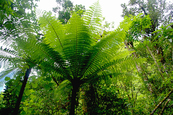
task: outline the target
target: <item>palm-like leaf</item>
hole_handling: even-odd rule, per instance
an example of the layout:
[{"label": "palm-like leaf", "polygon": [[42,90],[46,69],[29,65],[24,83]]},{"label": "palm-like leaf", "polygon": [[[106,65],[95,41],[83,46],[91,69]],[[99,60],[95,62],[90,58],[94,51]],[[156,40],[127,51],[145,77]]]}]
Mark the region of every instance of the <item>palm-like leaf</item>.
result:
[{"label": "palm-like leaf", "polygon": [[83,68],[86,68],[82,70],[84,70],[84,76],[88,75],[86,74],[91,74],[91,73],[96,71],[99,67],[101,70],[105,70],[100,67],[102,67],[108,64],[109,62],[111,67],[113,65],[112,61],[113,63],[114,55],[115,57],[118,52],[117,51],[119,47],[122,42],[121,39],[116,39],[117,32],[115,32],[117,31],[113,32],[109,35],[104,38],[99,42],[95,45],[91,47],[91,48],[88,52],[89,57],[85,57],[85,62],[87,65]]}]

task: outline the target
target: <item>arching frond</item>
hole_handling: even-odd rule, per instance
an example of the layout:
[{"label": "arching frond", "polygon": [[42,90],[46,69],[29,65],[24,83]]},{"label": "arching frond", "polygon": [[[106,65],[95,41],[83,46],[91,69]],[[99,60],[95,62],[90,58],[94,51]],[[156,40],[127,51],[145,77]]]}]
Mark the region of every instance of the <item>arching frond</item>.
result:
[{"label": "arching frond", "polygon": [[117,39],[117,32],[112,32],[112,33],[104,38],[99,42],[91,48],[92,49],[88,52],[88,56],[85,59],[85,63],[86,63],[88,64],[84,67],[83,72],[84,76],[88,76],[87,75],[92,73],[96,71],[96,70],[102,66],[103,66],[108,63],[113,62],[114,57],[119,54],[118,50],[120,47],[122,43],[122,40],[121,39]]},{"label": "arching frond", "polygon": [[[4,85],[5,81],[4,79],[7,77],[10,77],[14,75],[19,69],[17,66],[17,63],[18,65],[20,59],[15,56],[14,53],[15,55],[14,51],[9,50],[7,49],[3,49],[1,48],[0,60],[1,68],[3,68],[1,72],[0,70],[0,86],[2,87]],[[14,62],[15,64],[12,63]]]},{"label": "arching frond", "polygon": [[14,76],[14,75],[19,69],[15,67],[9,67],[9,68],[4,70],[0,72],[0,87],[2,87],[5,82],[4,80],[6,77],[10,77]]},{"label": "arching frond", "polygon": [[64,27],[61,22],[56,19],[56,17],[51,16],[51,13],[47,13],[45,12],[42,17],[39,18],[39,20],[40,26],[43,32],[45,38],[44,41],[45,43],[50,45],[53,49],[54,47],[54,50],[59,52],[60,53],[62,52],[63,48],[64,34],[65,36],[64,31]]},{"label": "arching frond", "polygon": [[109,73],[111,72],[102,72],[102,74],[98,75],[93,76],[95,77],[91,76],[87,76],[86,80],[84,77],[83,82],[88,83],[92,83],[96,81],[102,80],[106,80],[107,78],[111,76],[115,76],[122,75],[122,73],[117,72],[111,73],[113,72]]},{"label": "arching frond", "polygon": [[49,46],[48,45],[43,43],[37,42],[37,40],[33,38],[31,38],[27,40],[24,40],[19,38],[15,41],[19,44],[20,48],[24,49],[24,50],[31,59],[32,60],[36,62],[34,63],[39,65],[37,66],[40,66],[48,71],[52,70],[51,69],[57,72],[62,75],[67,77],[68,76],[69,78],[69,73],[65,67],[67,67],[68,66],[64,59],[63,59],[59,53],[60,52],[54,51],[54,49]]},{"label": "arching frond", "polygon": [[18,53],[14,50],[9,50],[11,49],[1,47],[0,50],[0,55],[2,55],[14,57],[20,57],[16,54]]}]

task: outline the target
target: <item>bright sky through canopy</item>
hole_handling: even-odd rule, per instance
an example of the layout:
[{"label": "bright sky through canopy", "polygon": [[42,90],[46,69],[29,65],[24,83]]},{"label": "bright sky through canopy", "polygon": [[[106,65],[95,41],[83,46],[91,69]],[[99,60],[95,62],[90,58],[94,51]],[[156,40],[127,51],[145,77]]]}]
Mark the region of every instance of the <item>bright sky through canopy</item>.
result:
[{"label": "bright sky through canopy", "polygon": [[[103,18],[104,17],[106,18],[104,19],[110,23],[113,22],[115,23],[115,27],[118,27],[119,23],[120,22],[124,19],[121,17],[122,11],[121,4],[126,3],[128,3],[129,0],[99,0],[100,6],[101,4]],[[37,3],[38,5],[38,9],[42,10],[51,11],[52,11],[52,8],[57,6],[56,0],[39,0],[41,1]],[[97,0],[71,0],[75,6],[77,4],[79,5],[80,4],[84,5],[87,10],[93,3],[97,2]]]}]

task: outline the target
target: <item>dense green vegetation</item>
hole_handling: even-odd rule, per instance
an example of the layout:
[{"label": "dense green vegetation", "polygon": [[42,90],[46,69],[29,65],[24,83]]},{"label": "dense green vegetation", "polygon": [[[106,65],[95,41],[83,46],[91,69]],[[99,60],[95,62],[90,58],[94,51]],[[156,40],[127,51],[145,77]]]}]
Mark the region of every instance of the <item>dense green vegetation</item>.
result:
[{"label": "dense green vegetation", "polygon": [[43,12],[41,16],[37,20],[35,11],[36,5],[33,0],[2,0],[0,7],[0,14],[1,18],[0,23],[0,40],[2,44],[0,51],[0,65],[3,70],[0,74],[1,82],[1,87],[5,82],[5,89],[0,95],[0,114],[9,115],[64,115],[68,114],[73,115],[125,115],[146,115],[150,114],[169,115],[173,114],[173,41],[172,43],[173,36],[172,3],[167,4],[165,0],[148,0],[145,2],[141,0],[130,0],[128,5],[122,4],[124,20],[120,23],[119,27],[114,30],[109,30],[110,23],[102,23],[104,19],[101,14],[101,8],[98,1],[92,5],[89,9],[85,10],[85,7],[81,5],[75,5],[69,0],[57,0],[57,7],[52,10],[58,13],[58,18],[54,17],[50,12]]}]

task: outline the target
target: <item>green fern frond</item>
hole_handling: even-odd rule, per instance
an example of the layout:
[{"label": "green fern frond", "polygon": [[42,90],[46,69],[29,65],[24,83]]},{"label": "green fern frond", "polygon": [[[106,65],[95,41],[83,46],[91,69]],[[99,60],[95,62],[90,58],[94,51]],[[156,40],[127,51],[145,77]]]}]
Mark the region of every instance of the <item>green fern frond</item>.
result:
[{"label": "green fern frond", "polygon": [[102,17],[101,8],[99,2],[99,0],[91,6],[89,10],[85,10],[87,11],[84,13],[83,19],[85,22],[85,23],[88,27],[89,28],[91,37],[95,38],[94,39],[98,38],[96,37],[99,36],[102,30],[101,31],[102,25]]},{"label": "green fern frond", "polygon": [[24,50],[31,59],[32,60],[36,62],[34,63],[39,65],[37,66],[41,65],[40,66],[49,71],[51,69],[55,70],[62,75],[67,76],[69,77],[69,73],[66,69],[65,66],[67,66],[66,62],[64,60],[59,53],[53,50],[53,48],[52,48],[46,44],[38,42],[37,41],[35,38],[31,38],[27,40],[24,40],[19,38],[17,39],[16,40],[17,44],[21,44],[19,45],[21,49],[25,49]]},{"label": "green fern frond", "polygon": [[81,68],[80,69],[83,58],[86,54],[86,52],[90,49],[92,41],[93,42],[94,42],[90,37],[88,29],[85,25],[84,21],[76,14],[73,14],[73,15],[68,22],[66,26],[66,32],[65,30],[66,37],[65,35],[64,49],[64,53],[66,57],[66,58],[71,65],[70,65],[72,73],[75,78],[75,76],[77,77],[79,72],[78,72]]},{"label": "green fern frond", "polygon": [[[98,66],[94,72],[86,76],[91,77],[93,77],[98,74],[99,75],[100,73],[101,75],[106,73],[105,72],[107,71],[108,73],[105,74],[107,74],[113,73],[109,71],[111,71],[112,68],[113,70],[112,66],[116,66],[117,64],[122,63],[120,62],[124,60],[122,59],[117,60],[119,59],[109,62],[105,63],[104,65]],[[116,71],[116,73],[120,73],[120,71]],[[114,72],[115,72],[115,71],[114,70]]]},{"label": "green fern frond", "polygon": [[108,72],[103,72],[99,75],[95,75],[93,78],[93,76],[89,76],[85,79],[82,80],[86,83],[95,83],[96,81],[105,80],[109,78],[107,77],[113,76],[117,76],[122,75],[122,73],[114,72],[115,73],[110,72],[112,73]]},{"label": "green fern frond", "polygon": [[[5,83],[6,77],[10,77],[9,78],[13,76],[19,69],[15,67],[11,67],[7,68],[4,70],[0,72],[0,87],[4,87],[3,86]],[[5,80],[4,81],[4,79],[5,79]]]},{"label": "green fern frond", "polygon": [[71,83],[71,82],[67,80],[63,80],[65,81],[61,82],[57,89],[56,94],[57,97],[55,97],[59,100],[62,100],[67,99],[68,95],[71,91],[72,88]]},{"label": "green fern frond", "polygon": [[114,57],[118,53],[117,51],[120,47],[122,43],[121,39],[116,39],[117,35],[117,32],[113,32],[109,35],[108,35],[95,45],[94,45],[88,53],[87,55],[89,55],[84,59],[86,60],[85,63],[87,63],[87,64],[83,70],[83,75],[86,76],[88,75],[86,74],[90,74],[94,72],[98,68],[103,65],[104,65],[109,62],[113,61]]},{"label": "green fern frond", "polygon": [[136,58],[134,61],[134,58],[130,56],[127,57],[122,59],[124,60],[122,61],[115,66],[116,70],[117,71],[121,71],[125,77],[128,77],[133,76],[130,71],[136,71],[136,64],[139,65],[143,64],[144,62],[145,64],[146,59],[144,58]]},{"label": "green fern frond", "polygon": [[51,13],[47,13],[45,12],[42,17],[39,18],[39,20],[40,26],[43,32],[45,38],[44,41],[45,43],[50,45],[51,47],[55,49],[55,51],[62,52],[63,48],[64,34],[65,36],[64,31],[64,27],[60,21],[58,21],[56,17],[51,16]]}]

